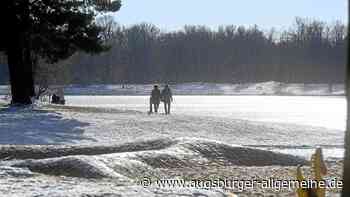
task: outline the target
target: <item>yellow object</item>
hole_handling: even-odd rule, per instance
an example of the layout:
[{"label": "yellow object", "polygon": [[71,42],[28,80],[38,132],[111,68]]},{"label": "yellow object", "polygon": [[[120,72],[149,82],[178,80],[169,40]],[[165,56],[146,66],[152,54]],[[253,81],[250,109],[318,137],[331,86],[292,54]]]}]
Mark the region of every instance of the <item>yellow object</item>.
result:
[{"label": "yellow object", "polygon": [[[315,154],[312,155],[311,159],[311,163],[314,174],[314,179],[319,182],[320,181],[324,181],[323,178],[327,173],[327,169],[325,163],[323,159],[322,149],[321,148],[317,148]],[[316,188],[317,197],[325,197],[325,188]]]},{"label": "yellow object", "polygon": [[[311,168],[314,174],[314,180],[318,182],[323,181],[323,176],[327,175],[327,170],[326,165],[323,159],[322,149],[321,148],[317,148],[315,154],[312,155],[311,160]],[[314,196],[321,197],[325,197],[326,192],[325,188],[320,188],[316,187],[318,188],[298,188],[297,191],[298,197],[310,197]],[[301,168],[301,166],[298,166],[297,171],[297,178],[298,182],[305,181],[305,177],[303,175]]]},{"label": "yellow object", "polygon": [[[308,192],[306,188],[302,188],[298,187],[297,191],[298,197],[309,197],[308,194]],[[301,168],[301,166],[298,166],[297,169],[297,179],[299,182],[304,181],[305,181],[305,177],[303,175]]]}]

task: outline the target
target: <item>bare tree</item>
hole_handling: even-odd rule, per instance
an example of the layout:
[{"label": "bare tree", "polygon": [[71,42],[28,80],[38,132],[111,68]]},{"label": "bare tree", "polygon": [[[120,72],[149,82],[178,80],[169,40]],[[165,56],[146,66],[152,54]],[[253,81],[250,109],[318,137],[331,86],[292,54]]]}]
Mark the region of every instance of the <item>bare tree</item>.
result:
[{"label": "bare tree", "polygon": [[111,15],[99,17],[97,22],[104,30],[99,35],[110,47],[110,51],[96,55],[92,55],[81,53],[74,58],[72,65],[67,72],[71,81],[77,84],[120,83],[186,82],[195,81],[234,83],[240,83],[268,81],[274,81],[290,83],[329,83],[329,92],[331,92],[333,83],[344,83],[344,73],[346,61],[347,34],[345,26],[339,22],[331,24],[320,21],[301,18],[297,18],[294,26],[284,32],[270,31],[264,31],[255,25],[249,27],[232,25],[220,27],[217,31],[204,26],[187,26],[182,30],[170,32],[165,32],[150,24],[140,24],[129,27],[119,26]]},{"label": "bare tree", "polygon": [[115,37],[120,27],[112,15],[108,15],[106,14],[97,18],[97,22],[98,26],[102,27],[101,36],[104,41],[107,42],[116,37]]}]

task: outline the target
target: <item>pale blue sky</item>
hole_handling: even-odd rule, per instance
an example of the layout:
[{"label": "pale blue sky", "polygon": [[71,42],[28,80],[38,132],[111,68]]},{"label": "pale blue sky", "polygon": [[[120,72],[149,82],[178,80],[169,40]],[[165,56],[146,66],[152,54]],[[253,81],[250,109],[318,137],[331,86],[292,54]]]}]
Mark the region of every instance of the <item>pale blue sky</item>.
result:
[{"label": "pale blue sky", "polygon": [[278,29],[283,29],[292,26],[295,16],[314,18],[329,22],[340,20],[347,23],[347,0],[122,0],[123,5],[120,11],[115,14],[117,22],[124,25],[129,25],[137,23],[146,22],[154,24],[164,30],[177,30],[187,24],[198,25],[206,25],[215,28],[219,25],[235,24],[236,25],[251,25],[256,24],[260,27],[267,29],[274,27]]}]

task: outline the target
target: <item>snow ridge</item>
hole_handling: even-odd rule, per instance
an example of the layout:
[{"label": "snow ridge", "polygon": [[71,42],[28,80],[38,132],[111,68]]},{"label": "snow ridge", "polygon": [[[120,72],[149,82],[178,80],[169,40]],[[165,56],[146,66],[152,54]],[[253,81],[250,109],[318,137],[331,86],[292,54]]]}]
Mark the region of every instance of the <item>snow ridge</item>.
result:
[{"label": "snow ridge", "polygon": [[[16,162],[13,167],[27,168],[34,172],[52,175],[80,177],[87,178],[115,178],[123,180],[137,176],[143,175],[146,173],[152,176],[156,175],[155,169],[160,168],[170,168],[191,167],[204,165],[237,166],[270,166],[274,165],[287,166],[294,166],[307,163],[304,159],[289,155],[251,148],[230,145],[210,140],[191,138],[184,138],[172,140],[168,139],[169,146],[161,148],[157,147],[153,141],[136,142],[126,146],[137,147],[143,146],[144,150],[140,149],[133,152],[124,152],[110,153],[111,147],[105,147],[106,153],[104,155],[101,146],[99,155],[79,155],[67,156],[45,159],[32,159]],[[82,154],[86,153],[83,148],[76,147],[70,147],[72,153],[77,153],[76,150],[80,150]],[[39,147],[44,150],[45,146]],[[27,153],[30,155],[30,149]]]}]

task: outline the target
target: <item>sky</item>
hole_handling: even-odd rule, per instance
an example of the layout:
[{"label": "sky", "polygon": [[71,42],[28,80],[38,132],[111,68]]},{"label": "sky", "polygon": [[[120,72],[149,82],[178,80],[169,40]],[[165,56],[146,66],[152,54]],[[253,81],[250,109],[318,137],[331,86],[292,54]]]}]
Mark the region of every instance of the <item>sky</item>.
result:
[{"label": "sky", "polygon": [[277,29],[286,29],[292,25],[296,16],[322,20],[330,23],[336,20],[340,20],[347,24],[348,19],[347,14],[348,5],[347,0],[122,0],[122,7],[120,11],[114,14],[117,22],[123,25],[130,25],[144,22],[151,23],[166,31],[179,30],[185,25],[205,25],[215,29],[220,25],[243,25],[248,26],[256,24],[262,28],[269,29],[273,27]]}]

